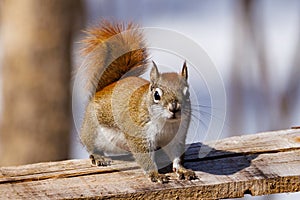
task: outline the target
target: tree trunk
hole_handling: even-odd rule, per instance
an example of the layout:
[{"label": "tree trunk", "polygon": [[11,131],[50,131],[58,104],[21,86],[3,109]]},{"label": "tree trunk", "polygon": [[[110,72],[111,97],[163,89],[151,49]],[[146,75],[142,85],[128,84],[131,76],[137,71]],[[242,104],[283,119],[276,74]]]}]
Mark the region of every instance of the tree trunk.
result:
[{"label": "tree trunk", "polygon": [[71,127],[70,96],[71,46],[75,10],[80,7],[80,1],[68,0],[4,0],[1,7],[3,52],[3,110],[2,123],[0,131],[0,165],[14,165],[44,161],[67,159],[69,150],[69,136]]}]

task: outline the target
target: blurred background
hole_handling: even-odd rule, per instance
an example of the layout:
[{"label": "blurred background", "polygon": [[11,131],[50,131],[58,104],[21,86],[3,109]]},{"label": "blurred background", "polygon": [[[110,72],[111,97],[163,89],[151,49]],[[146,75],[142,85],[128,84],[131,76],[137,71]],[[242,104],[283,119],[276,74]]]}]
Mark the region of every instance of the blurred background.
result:
[{"label": "blurred background", "polygon": [[[84,35],[81,30],[97,23],[102,18],[124,21],[134,21],[145,27],[159,27],[178,31],[198,43],[207,53],[216,67],[224,83],[227,96],[226,117],[224,129],[217,139],[226,137],[279,129],[284,129],[300,125],[300,0],[213,0],[209,1],[199,0],[167,0],[163,1],[155,0],[47,0],[0,0],[0,165],[13,165],[71,158],[88,158],[79,141],[72,117],[72,71],[80,65],[78,43]],[[196,131],[201,135],[212,118],[218,120],[218,116],[210,116],[209,96],[201,95],[206,101],[199,100],[203,105],[200,117],[203,127]],[[255,199],[298,199],[300,194],[281,195],[262,196]],[[173,63],[157,55],[156,63]],[[176,67],[181,67],[181,61]]]}]

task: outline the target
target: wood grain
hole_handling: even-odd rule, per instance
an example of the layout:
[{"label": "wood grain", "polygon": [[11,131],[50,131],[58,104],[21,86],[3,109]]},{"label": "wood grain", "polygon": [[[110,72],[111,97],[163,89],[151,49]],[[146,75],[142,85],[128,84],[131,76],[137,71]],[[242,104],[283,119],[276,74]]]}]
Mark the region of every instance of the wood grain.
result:
[{"label": "wood grain", "polygon": [[246,194],[259,195],[300,191],[300,130],[294,129],[292,130],[284,130],[229,138],[204,144],[199,143],[190,145],[186,153],[186,167],[194,169],[200,179],[192,181],[179,181],[174,173],[168,173],[171,180],[168,184],[153,183],[148,180],[135,162],[131,161],[114,161],[112,165],[107,167],[92,167],[88,159],[82,160],[69,160],[57,162],[47,162],[21,166],[0,168],[0,198],[23,199],[86,199],[90,198],[105,199],[117,199],[121,198],[140,199],[213,199],[242,197]]}]

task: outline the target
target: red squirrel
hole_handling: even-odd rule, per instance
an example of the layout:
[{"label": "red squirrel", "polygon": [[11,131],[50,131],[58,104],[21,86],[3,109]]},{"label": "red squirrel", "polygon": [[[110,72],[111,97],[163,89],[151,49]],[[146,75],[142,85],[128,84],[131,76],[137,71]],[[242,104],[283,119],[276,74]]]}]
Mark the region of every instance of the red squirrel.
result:
[{"label": "red squirrel", "polygon": [[[83,40],[85,60],[84,69],[90,77],[88,84],[91,95],[85,113],[80,135],[81,140],[90,155],[91,160],[94,165],[103,166],[110,165],[110,160],[103,155],[106,154],[131,152],[137,162],[151,181],[165,183],[170,180],[166,175],[159,173],[154,158],[154,152],[158,149],[164,150],[173,163],[173,171],[178,174],[179,179],[196,179],[197,177],[194,171],[184,168],[182,164],[182,156],[185,150],[185,142],[191,116],[191,105],[189,96],[188,73],[186,61],[179,73],[160,73],[155,63],[149,63],[147,48],[143,33],[139,27],[132,23],[119,23],[103,21],[100,25],[85,31],[89,35]],[[138,76],[144,73],[148,65],[152,65],[149,81]]]}]

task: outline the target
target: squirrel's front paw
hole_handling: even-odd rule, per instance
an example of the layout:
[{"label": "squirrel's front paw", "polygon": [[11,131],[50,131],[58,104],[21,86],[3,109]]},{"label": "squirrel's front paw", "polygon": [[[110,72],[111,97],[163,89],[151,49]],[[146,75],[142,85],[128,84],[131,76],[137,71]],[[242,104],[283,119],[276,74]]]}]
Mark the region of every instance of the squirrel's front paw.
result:
[{"label": "squirrel's front paw", "polygon": [[183,167],[176,170],[176,174],[177,174],[179,179],[182,180],[182,179],[189,180],[193,180],[198,179],[198,178],[194,171],[189,169],[183,168]]},{"label": "squirrel's front paw", "polygon": [[89,158],[90,158],[92,165],[99,166],[109,166],[111,164],[112,160],[103,156],[95,154],[91,154]]},{"label": "squirrel's front paw", "polygon": [[160,174],[156,171],[151,171],[148,176],[149,176],[150,180],[153,182],[158,182],[165,183],[169,182],[169,177],[163,174]]}]

